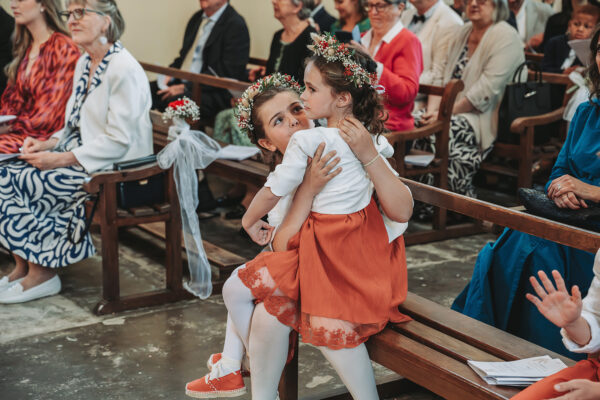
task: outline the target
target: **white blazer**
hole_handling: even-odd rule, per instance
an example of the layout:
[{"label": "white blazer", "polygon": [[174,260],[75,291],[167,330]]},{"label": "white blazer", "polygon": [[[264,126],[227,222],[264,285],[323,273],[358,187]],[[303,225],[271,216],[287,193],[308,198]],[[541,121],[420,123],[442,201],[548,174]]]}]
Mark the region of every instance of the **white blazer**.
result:
[{"label": "white blazer", "polygon": [[[477,142],[482,150],[487,149],[496,140],[498,120],[498,109],[506,86],[512,78],[516,69],[525,59],[521,40],[516,30],[506,22],[502,21],[491,25],[484,34],[479,44],[469,60],[462,74],[462,79],[465,89],[457,95],[457,102],[466,97],[476,110],[462,114],[468,121],[474,130]],[[468,37],[472,30],[472,23],[468,22],[462,27],[458,28],[452,38],[448,47],[448,60],[445,67],[442,80],[444,85],[450,81],[454,70],[458,62],[459,55],[467,43]]]},{"label": "white blazer", "polygon": [[[80,128],[82,145],[72,150],[75,157],[88,173],[105,169],[111,169],[114,163],[153,154],[153,143],[152,126],[149,115],[151,104],[151,96],[147,78],[141,66],[129,52],[124,48],[112,57],[103,75],[101,84],[94,89],[85,100],[81,109]],[[74,90],[83,73],[87,56],[85,53],[78,61],[74,76]],[[60,140],[64,132],[75,100],[74,91],[67,104],[65,119],[65,128],[52,135]]]},{"label": "white blazer", "polygon": [[[451,37],[449,32],[464,24],[459,15],[455,12],[441,0],[439,0],[434,11],[432,16],[427,20],[417,35],[422,45],[423,61],[423,71],[420,77],[420,84],[436,85],[438,86],[442,84],[441,80],[436,78],[440,77],[447,60],[448,51],[448,47]],[[401,20],[405,27],[408,27],[417,11],[413,6],[402,13]]]}]

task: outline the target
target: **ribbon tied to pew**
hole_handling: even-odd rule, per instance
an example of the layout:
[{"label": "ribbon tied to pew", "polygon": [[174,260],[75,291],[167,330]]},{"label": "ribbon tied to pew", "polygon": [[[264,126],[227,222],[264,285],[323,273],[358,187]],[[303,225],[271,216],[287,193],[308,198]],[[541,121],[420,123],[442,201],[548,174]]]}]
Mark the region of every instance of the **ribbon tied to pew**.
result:
[{"label": "ribbon tied to pew", "polygon": [[174,166],[173,172],[180,204],[183,235],[190,274],[190,282],[184,282],[185,289],[202,299],[209,297],[212,291],[211,268],[203,246],[198,217],[196,211],[198,204],[198,180],[197,169],[204,169],[217,158],[220,148],[218,143],[203,132],[195,130],[191,130],[189,124],[178,118],[173,118],[173,124],[169,129],[169,139],[173,140],[157,154],[158,165],[164,170]]}]

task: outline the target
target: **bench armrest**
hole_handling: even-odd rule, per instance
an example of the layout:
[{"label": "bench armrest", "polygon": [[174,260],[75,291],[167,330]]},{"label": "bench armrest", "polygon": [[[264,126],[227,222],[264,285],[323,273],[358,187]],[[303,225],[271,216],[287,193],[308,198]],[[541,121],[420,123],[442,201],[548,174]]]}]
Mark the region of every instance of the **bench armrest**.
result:
[{"label": "bench armrest", "polygon": [[562,118],[566,107],[560,107],[560,108],[544,114],[533,116],[525,117],[521,117],[514,120],[511,124],[510,130],[514,133],[519,134],[523,134],[527,128],[532,127],[544,125],[554,122],[560,121]]},{"label": "bench armrest", "polygon": [[86,181],[83,186],[83,189],[90,194],[99,192],[102,185],[110,183],[116,183],[140,180],[148,178],[159,174],[165,172],[162,168],[160,168],[156,162],[136,168],[128,169],[120,171],[105,171],[92,174]]},{"label": "bench armrest", "polygon": [[427,125],[407,131],[398,131],[390,132],[384,135],[388,140],[391,145],[399,141],[405,141],[414,140],[422,138],[428,137],[442,130],[444,122],[437,120]]}]

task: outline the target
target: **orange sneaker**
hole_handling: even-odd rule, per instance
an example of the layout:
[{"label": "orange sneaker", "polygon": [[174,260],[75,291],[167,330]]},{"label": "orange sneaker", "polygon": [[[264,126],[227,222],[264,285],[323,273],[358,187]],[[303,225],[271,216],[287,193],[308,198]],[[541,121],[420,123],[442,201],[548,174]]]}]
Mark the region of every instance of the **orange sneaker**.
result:
[{"label": "orange sneaker", "polygon": [[236,397],[246,393],[246,388],[239,370],[219,378],[210,379],[210,374],[186,384],[186,395],[195,398],[219,398]]}]

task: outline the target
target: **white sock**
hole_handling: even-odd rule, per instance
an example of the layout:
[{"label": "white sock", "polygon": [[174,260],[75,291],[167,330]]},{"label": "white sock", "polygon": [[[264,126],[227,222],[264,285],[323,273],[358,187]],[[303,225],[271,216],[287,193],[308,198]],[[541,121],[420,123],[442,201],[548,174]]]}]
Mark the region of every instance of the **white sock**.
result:
[{"label": "white sock", "polygon": [[379,400],[377,392],[373,369],[364,343],[354,348],[349,348],[334,350],[324,347],[318,347],[336,371],[352,396],[356,400]]},{"label": "white sock", "polygon": [[228,312],[224,345],[222,353],[223,357],[226,357],[232,360],[236,360],[240,363],[245,353],[245,348],[243,343],[236,329],[229,313]]},{"label": "white sock", "polygon": [[230,358],[237,358],[239,355],[239,345],[233,345],[236,336],[241,340],[243,347],[247,349],[249,337],[251,320],[254,309],[254,298],[249,288],[244,285],[238,276],[238,271],[242,266],[235,270],[227,280],[223,287],[223,298],[228,311],[228,323],[230,318],[233,323],[234,330],[228,329],[227,333],[231,334],[228,339],[226,334],[226,346],[232,345],[231,349],[226,352]]},{"label": "white sock", "polygon": [[266,311],[263,302],[256,306],[252,320],[249,349],[251,373],[251,384],[252,398],[255,399],[273,400],[278,398],[277,390],[281,375],[287,358],[289,345],[289,336],[291,328],[279,322],[276,317],[270,314]]}]

